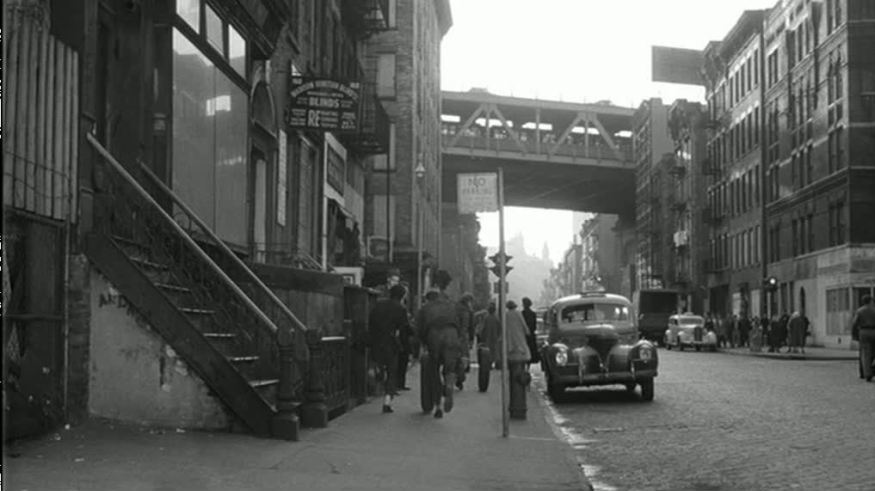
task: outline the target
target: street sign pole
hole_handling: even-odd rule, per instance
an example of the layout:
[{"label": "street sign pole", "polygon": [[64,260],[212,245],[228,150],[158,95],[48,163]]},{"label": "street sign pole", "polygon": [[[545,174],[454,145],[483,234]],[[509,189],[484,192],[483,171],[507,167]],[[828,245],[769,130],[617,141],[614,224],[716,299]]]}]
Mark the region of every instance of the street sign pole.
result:
[{"label": "street sign pole", "polygon": [[501,394],[502,436],[506,438],[509,434],[509,415],[508,392],[509,387],[508,354],[508,342],[506,316],[506,290],[505,286],[506,278],[506,255],[504,235],[504,200],[503,177],[503,170],[500,166],[498,170],[497,189],[499,220],[499,255],[501,259],[499,267],[500,274],[499,283],[499,316],[501,323],[502,340],[501,345],[502,360],[501,379]]}]

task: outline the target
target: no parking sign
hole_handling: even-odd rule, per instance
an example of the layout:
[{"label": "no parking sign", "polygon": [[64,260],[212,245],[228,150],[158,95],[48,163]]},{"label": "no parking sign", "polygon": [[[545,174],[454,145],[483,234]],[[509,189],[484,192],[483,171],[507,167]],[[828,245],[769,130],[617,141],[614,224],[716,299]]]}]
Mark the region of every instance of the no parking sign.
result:
[{"label": "no parking sign", "polygon": [[498,192],[498,178],[496,173],[469,173],[465,174],[458,174],[457,179],[458,201],[458,210],[460,214],[465,214],[481,212],[489,212],[498,211],[499,207]]}]

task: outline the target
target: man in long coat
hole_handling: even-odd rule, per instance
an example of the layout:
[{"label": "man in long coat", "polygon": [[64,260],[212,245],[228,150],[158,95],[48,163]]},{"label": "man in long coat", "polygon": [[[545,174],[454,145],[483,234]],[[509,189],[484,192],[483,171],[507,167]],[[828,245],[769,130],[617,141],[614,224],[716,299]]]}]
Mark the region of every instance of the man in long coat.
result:
[{"label": "man in long coat", "polygon": [[450,412],[453,407],[453,395],[457,375],[456,370],[462,350],[462,341],[466,336],[459,325],[455,305],[444,292],[451,280],[448,273],[441,270],[436,274],[435,283],[441,291],[430,291],[426,296],[426,304],[417,312],[416,323],[417,332],[421,343],[427,347],[429,355],[437,365],[443,377],[442,389],[443,393],[443,410],[438,403],[434,414],[435,418],[442,418],[445,412]]}]

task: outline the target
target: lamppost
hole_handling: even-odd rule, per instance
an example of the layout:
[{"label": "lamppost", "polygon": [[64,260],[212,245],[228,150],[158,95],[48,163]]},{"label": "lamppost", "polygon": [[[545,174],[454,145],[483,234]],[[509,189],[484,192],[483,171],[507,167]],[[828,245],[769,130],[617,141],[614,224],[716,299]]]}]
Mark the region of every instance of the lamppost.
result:
[{"label": "lamppost", "polygon": [[423,182],[426,172],[421,155],[414,171],[419,195],[417,225],[417,286],[418,294],[417,307],[421,308],[423,303],[423,256],[424,216],[425,218],[424,208],[425,202],[423,190]]}]

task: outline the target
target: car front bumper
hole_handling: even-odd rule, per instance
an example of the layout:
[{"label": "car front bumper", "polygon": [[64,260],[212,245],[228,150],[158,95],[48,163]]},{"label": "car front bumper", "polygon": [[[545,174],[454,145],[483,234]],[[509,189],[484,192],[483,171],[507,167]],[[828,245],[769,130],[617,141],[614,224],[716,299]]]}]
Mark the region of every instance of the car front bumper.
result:
[{"label": "car front bumper", "polygon": [[632,362],[632,369],[620,371],[615,370],[593,371],[588,372],[580,369],[579,365],[571,364],[561,367],[555,366],[551,374],[551,382],[565,386],[584,386],[607,385],[637,383],[648,379],[652,379],[658,375],[658,370],[652,363],[637,360]]}]

